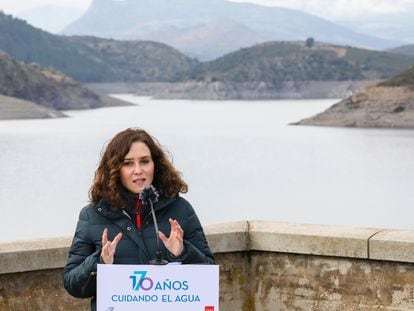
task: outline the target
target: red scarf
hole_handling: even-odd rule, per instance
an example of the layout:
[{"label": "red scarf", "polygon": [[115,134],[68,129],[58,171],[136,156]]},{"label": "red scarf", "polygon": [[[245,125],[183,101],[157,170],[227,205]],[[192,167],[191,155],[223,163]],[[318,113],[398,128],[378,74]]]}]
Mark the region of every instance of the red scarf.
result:
[{"label": "red scarf", "polygon": [[141,229],[142,225],[141,218],[141,210],[142,204],[140,200],[139,201],[139,197],[136,202],[136,222],[138,229]]}]

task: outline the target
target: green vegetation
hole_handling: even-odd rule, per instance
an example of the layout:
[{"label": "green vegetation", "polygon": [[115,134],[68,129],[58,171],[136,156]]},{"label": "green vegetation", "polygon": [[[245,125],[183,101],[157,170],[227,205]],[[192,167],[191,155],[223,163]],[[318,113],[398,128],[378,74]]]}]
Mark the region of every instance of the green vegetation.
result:
[{"label": "green vegetation", "polygon": [[[88,89],[78,82],[67,76],[63,75],[58,71],[35,64],[28,64],[14,59],[4,52],[0,51],[0,94],[7,96],[2,98],[3,102],[1,113],[5,113],[4,107],[9,108],[9,113],[3,114],[0,119],[2,119],[10,117],[10,109],[14,110],[18,114],[11,114],[15,117],[19,115],[23,118],[30,116],[25,112],[25,108],[30,109],[30,107],[15,98],[22,99],[49,108],[57,110],[78,109],[87,109],[107,106],[122,105],[126,105],[127,103],[107,96],[98,94]],[[50,110],[41,109],[42,113],[47,113],[51,112]],[[53,112],[56,116],[58,114]]]},{"label": "green vegetation", "polygon": [[84,46],[94,51],[98,56],[100,61],[106,63],[111,69],[113,75],[104,77],[102,81],[137,81],[142,82],[165,81],[176,81],[180,78],[179,72],[183,70],[188,70],[198,62],[182,54],[173,48],[161,43],[146,41],[122,41],[103,39],[92,37],[69,37],[68,40],[81,46]]},{"label": "green vegetation", "polygon": [[23,21],[4,14],[0,12],[0,48],[16,59],[28,62],[34,62],[47,67],[52,67],[82,82],[175,82],[193,80],[210,82],[217,81],[232,83],[264,83],[271,87],[277,87],[288,81],[336,81],[386,79],[411,67],[414,63],[414,56],[318,43],[311,38],[301,42],[269,42],[242,49],[209,62],[201,63],[184,55],[173,48],[161,43],[142,41],[121,41],[91,37],[73,37],[53,35],[31,26]]},{"label": "green vegetation", "polygon": [[153,42],[130,42],[101,39],[90,37],[70,37],[54,35],[28,25],[26,22],[0,12],[0,49],[6,52],[14,58],[30,63],[34,62],[47,67],[53,67],[70,76],[82,82],[141,81],[171,81],[177,79],[177,73],[181,70],[187,70],[197,62],[189,58],[167,45]]},{"label": "green vegetation", "polygon": [[393,87],[404,86],[414,87],[414,67],[413,67],[409,69],[400,74],[389,79],[379,84],[379,86],[389,86]]},{"label": "green vegetation", "polygon": [[404,70],[414,64],[414,57],[362,49],[329,45],[316,44],[311,48],[307,48],[305,42],[268,42],[234,52],[213,61],[201,64],[187,73],[189,79],[213,81],[251,82],[262,81],[277,86],[282,82],[291,81],[306,81],[310,80],[323,81],[334,80],[338,81],[349,80],[384,79]]},{"label": "green vegetation", "polygon": [[314,46],[315,42],[314,38],[310,37],[306,39],[305,42],[306,47],[311,48]]},{"label": "green vegetation", "polygon": [[28,63],[35,62],[44,66],[48,66],[56,68],[69,75],[84,81],[90,81],[99,80],[99,76],[104,76],[110,74],[111,70],[106,64],[100,62],[93,51],[84,47],[80,47],[76,44],[67,41],[64,37],[56,36],[35,28],[29,25],[24,21],[0,13],[0,48],[16,59],[24,61]]},{"label": "green vegetation", "polygon": [[414,56],[414,44],[409,44],[411,45],[406,45],[395,48],[389,50],[387,51],[397,53],[401,54]]}]

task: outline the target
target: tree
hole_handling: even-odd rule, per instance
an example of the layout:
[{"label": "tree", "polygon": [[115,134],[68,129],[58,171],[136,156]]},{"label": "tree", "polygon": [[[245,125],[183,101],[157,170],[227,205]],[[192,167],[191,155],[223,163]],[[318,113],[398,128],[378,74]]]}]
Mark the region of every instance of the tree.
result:
[{"label": "tree", "polygon": [[314,38],[310,37],[306,39],[305,43],[306,47],[310,48],[314,46],[315,41]]}]

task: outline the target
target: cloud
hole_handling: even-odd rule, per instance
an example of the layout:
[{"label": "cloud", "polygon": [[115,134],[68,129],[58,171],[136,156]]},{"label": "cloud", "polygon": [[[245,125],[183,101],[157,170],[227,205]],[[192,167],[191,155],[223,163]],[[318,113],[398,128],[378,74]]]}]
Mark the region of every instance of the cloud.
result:
[{"label": "cloud", "polygon": [[350,20],[363,18],[364,16],[396,14],[405,12],[408,10],[414,11],[414,0],[341,0],[232,0],[239,2],[249,2],[269,6],[275,6],[301,10],[330,20]]},{"label": "cloud", "polygon": [[29,0],[31,1],[25,0],[0,0],[0,9],[9,14],[14,14],[20,11],[24,11],[25,10],[43,6],[48,5],[59,6],[71,8],[79,8],[86,9],[90,4],[93,0],[62,0],[58,1],[54,0]]},{"label": "cloud", "polygon": [[[236,2],[247,2],[270,6],[276,6],[300,10],[334,21],[345,20],[360,20],[365,17],[369,17],[383,15],[400,14],[410,12],[414,12],[414,0],[230,0]],[[12,13],[22,10],[48,4],[57,5],[67,7],[75,7],[85,9],[89,6],[92,0],[29,0],[0,0],[0,9]]]}]

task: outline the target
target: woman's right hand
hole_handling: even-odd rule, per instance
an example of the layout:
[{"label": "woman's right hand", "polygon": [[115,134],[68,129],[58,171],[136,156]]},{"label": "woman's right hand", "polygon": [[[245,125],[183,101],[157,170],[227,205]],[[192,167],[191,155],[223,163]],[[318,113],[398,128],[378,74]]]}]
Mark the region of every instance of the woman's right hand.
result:
[{"label": "woman's right hand", "polygon": [[121,239],[122,237],[122,233],[118,233],[113,240],[114,241],[109,241],[107,237],[108,232],[108,228],[105,228],[102,235],[102,243],[101,260],[106,264],[113,264],[115,251],[118,243]]}]

